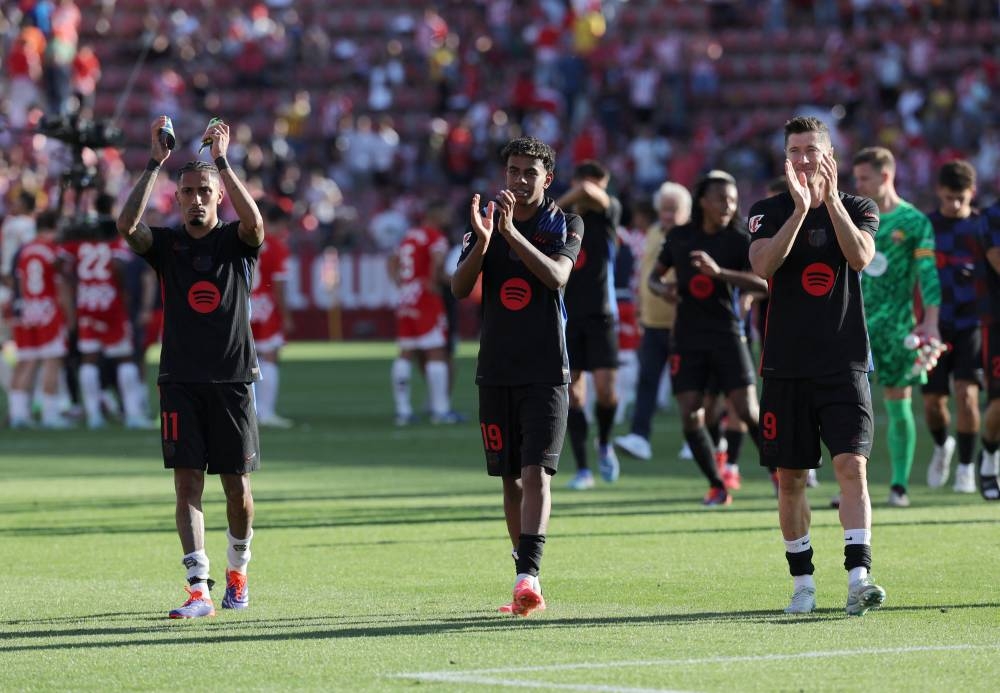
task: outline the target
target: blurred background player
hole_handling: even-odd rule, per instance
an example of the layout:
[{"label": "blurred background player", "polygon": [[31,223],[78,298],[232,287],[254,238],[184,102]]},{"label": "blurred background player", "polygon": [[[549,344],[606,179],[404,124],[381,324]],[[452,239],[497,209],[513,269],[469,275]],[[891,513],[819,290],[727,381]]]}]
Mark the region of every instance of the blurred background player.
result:
[{"label": "blurred background player", "polygon": [[611,173],[598,161],[586,160],[575,168],[571,187],[555,202],[558,207],[572,211],[582,218],[585,229],[579,254],[565,292],[567,315],[566,336],[572,374],[567,430],[578,470],[567,486],[578,491],[593,488],[594,481],[588,462],[589,425],[583,408],[587,399],[587,385],[584,372],[591,373],[596,393],[594,415],[597,425],[598,469],[604,481],[611,483],[619,479],[619,463],[609,439],[617,409],[616,379],[618,363],[617,306],[614,296],[614,263],[622,208],[619,200],[607,192]]},{"label": "blurred background player", "polygon": [[4,346],[12,339],[13,304],[14,262],[17,251],[26,243],[36,236],[36,223],[35,216],[36,196],[34,192],[27,190],[21,190],[11,196],[7,211],[0,226],[0,388],[9,390],[12,371],[5,356]]},{"label": "blurred background player", "polygon": [[[740,290],[763,292],[767,290],[767,282],[751,272],[748,259],[749,236],[739,219],[736,180],[725,171],[711,171],[696,184],[691,220],[688,224],[674,228],[667,237],[648,281],[652,290],[667,300],[678,304],[673,334],[674,352],[671,356],[672,389],[679,405],[683,431],[696,462],[711,486],[702,503],[709,506],[730,504],[731,498],[717,465],[716,447],[706,427],[705,396],[714,374],[713,388],[725,393],[739,419],[746,423],[753,439],[757,440],[758,416],[754,369],[743,327],[743,317],[738,305]],[[723,473],[732,476],[727,486],[735,489],[739,484],[739,468],[730,468]],[[672,267],[676,272],[676,283],[667,284],[662,279]]]},{"label": "blurred background player", "polygon": [[113,197],[102,193],[96,202],[97,220],[78,229],[62,244],[62,251],[68,259],[67,271],[72,278],[74,286],[77,348],[80,354],[78,374],[79,389],[88,428],[99,429],[106,425],[102,407],[101,358],[107,359],[113,368],[127,428],[152,428],[156,425],[146,417],[146,385],[133,358],[134,348],[131,323],[128,316],[124,274],[132,254],[124,240],[117,234],[112,215]]},{"label": "blurred background player", "polygon": [[[943,164],[939,169],[936,191],[939,202],[938,209],[928,215],[933,226],[937,268],[941,292],[941,301],[938,325],[941,339],[949,347],[928,375],[928,382],[922,387],[926,423],[935,446],[927,472],[928,487],[939,488],[947,484],[952,456],[957,447],[958,459],[953,489],[957,493],[976,493],[974,450],[980,425],[979,392],[982,379],[982,348],[976,278],[981,257],[981,240],[984,218],[972,204],[976,191],[976,171],[968,161],[959,160]],[[953,438],[947,432],[952,419],[947,401],[954,388],[956,434]]]},{"label": "blurred background player", "polygon": [[[892,476],[888,504],[897,507],[909,507],[910,501],[907,493],[916,443],[916,431],[911,402],[913,384],[926,382],[926,373],[913,374],[915,351],[904,346],[904,340],[911,332],[925,341],[940,340],[938,321],[941,295],[934,255],[934,232],[927,217],[897,194],[895,187],[895,160],[890,150],[880,147],[861,149],[853,158],[853,173],[858,194],[873,199],[879,207],[880,221],[875,241],[875,256],[862,273],[861,284],[867,322],[877,381],[882,385],[888,419],[887,439]],[[922,321],[917,325],[914,310],[914,291],[919,287],[923,310]]]},{"label": "blurred background player", "polygon": [[638,349],[641,337],[637,316],[636,297],[638,281],[638,262],[648,229],[655,219],[655,213],[648,201],[632,206],[632,228],[618,227],[618,246],[614,266],[614,284],[618,315],[617,327],[619,360],[616,382],[618,403],[614,423],[618,424],[624,422],[628,409],[634,404],[638,377]]},{"label": "blurred background player", "polygon": [[286,300],[286,288],[288,275],[289,253],[285,240],[288,234],[288,214],[279,206],[275,204],[268,207],[265,220],[268,234],[262,246],[252,285],[250,322],[261,372],[261,380],[255,383],[255,399],[260,426],[286,429],[292,427],[292,421],[276,414],[276,404],[280,387],[279,354],[281,348],[285,343],[285,335],[290,333],[293,328],[292,315]]},{"label": "blurred background player", "polygon": [[412,363],[416,360],[423,368],[427,384],[432,424],[457,423],[450,406],[447,322],[443,300],[439,290],[444,275],[444,261],[450,247],[445,232],[450,219],[450,209],[444,201],[436,200],[428,203],[422,224],[407,231],[394,254],[389,257],[389,274],[399,287],[399,301],[397,309],[397,341],[400,351],[391,371],[397,425],[407,425],[415,421],[411,401],[411,385]]},{"label": "blurred background player", "polygon": [[72,426],[60,415],[61,401],[59,390],[62,361],[67,352],[67,315],[72,320],[72,291],[63,276],[62,261],[56,244],[58,217],[54,211],[44,211],[37,216],[37,235],[21,247],[17,253],[13,264],[15,281],[15,314],[14,337],[17,348],[17,359],[9,394],[9,412],[11,428],[32,427],[31,398],[35,388],[35,379],[40,370],[42,396],[41,423],[43,428],[61,429]]},{"label": "blurred background player", "polygon": [[986,301],[983,306],[983,332],[986,337],[984,348],[986,385],[988,402],[982,421],[982,447],[980,469],[982,497],[990,502],[1000,500],[1000,423],[1000,201],[986,210],[987,225],[984,231]]},{"label": "blurred background player", "polygon": [[[614,445],[631,456],[643,460],[651,460],[653,453],[650,441],[653,417],[657,407],[658,393],[670,353],[671,333],[675,318],[676,308],[674,304],[665,300],[651,289],[646,281],[652,272],[667,234],[675,227],[688,223],[691,211],[691,195],[683,185],[665,181],[653,196],[653,204],[659,220],[649,228],[645,236],[639,267],[638,300],[638,319],[642,334],[638,354],[639,370],[634,407],[629,434],[615,438]],[[672,269],[663,279],[667,282],[675,282],[675,277]]]},{"label": "blurred background player", "polygon": [[482,325],[476,379],[479,391],[480,425],[488,475],[502,477],[504,512],[516,570],[512,601],[499,611],[524,616],[546,607],[538,577],[551,509],[551,476],[556,473],[566,431],[570,372],[562,292],[568,281],[580,247],[583,224],[579,216],[564,213],[545,193],[554,176],[555,151],[537,138],[525,137],[510,141],[501,152],[505,167],[505,188],[482,210],[478,193],[471,198],[470,231],[466,234],[463,253],[451,285],[457,298],[467,298],[482,275]]}]

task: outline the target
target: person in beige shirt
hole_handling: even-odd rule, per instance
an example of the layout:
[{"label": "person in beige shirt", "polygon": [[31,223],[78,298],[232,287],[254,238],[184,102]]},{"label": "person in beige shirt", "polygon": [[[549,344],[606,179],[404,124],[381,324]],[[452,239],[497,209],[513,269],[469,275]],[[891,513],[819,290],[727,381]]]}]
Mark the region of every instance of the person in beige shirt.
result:
[{"label": "person in beige shirt", "polygon": [[[639,375],[635,402],[629,434],[614,439],[615,446],[630,456],[647,461],[652,457],[650,440],[659,384],[670,353],[670,338],[675,316],[675,306],[655,295],[644,280],[639,282],[638,317],[642,332],[639,354]],[[663,183],[652,198],[660,220],[647,231],[639,268],[639,277],[648,277],[654,266],[667,233],[673,228],[689,221],[692,203],[690,192],[682,185],[669,181]]]}]

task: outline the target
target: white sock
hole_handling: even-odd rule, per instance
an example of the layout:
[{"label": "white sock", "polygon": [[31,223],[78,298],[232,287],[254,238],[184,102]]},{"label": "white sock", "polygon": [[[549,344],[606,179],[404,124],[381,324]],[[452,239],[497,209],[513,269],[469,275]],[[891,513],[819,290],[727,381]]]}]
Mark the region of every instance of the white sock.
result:
[{"label": "white sock", "polygon": [[396,412],[399,417],[408,417],[412,415],[412,407],[410,401],[410,389],[411,373],[412,369],[410,361],[406,359],[398,358],[392,364],[391,375]]},{"label": "white sock", "polygon": [[123,361],[118,364],[116,373],[119,390],[121,394],[123,407],[126,421],[140,419],[145,417],[144,404],[140,388],[144,387],[140,380],[138,365],[130,361]]},{"label": "white sock", "polygon": [[253,537],[253,530],[251,529],[247,538],[243,539],[236,538],[227,530],[226,534],[227,538],[227,548],[228,570],[245,574],[251,555],[250,545]]},{"label": "white sock", "polygon": [[445,361],[428,361],[425,370],[428,385],[431,413],[437,416],[443,416],[448,414],[450,410],[450,400],[448,392],[448,367]]},{"label": "white sock", "polygon": [[793,576],[794,590],[796,591],[804,587],[815,589],[815,585],[813,575],[799,575]]},{"label": "white sock", "polygon": [[791,553],[797,553],[806,551],[811,548],[811,541],[810,534],[808,533],[800,538],[793,540],[784,540],[786,552]]},{"label": "white sock", "polygon": [[981,461],[980,465],[981,475],[985,477],[991,477],[1000,476],[1000,450],[995,450],[991,454],[983,450],[981,457]]},{"label": "white sock", "polygon": [[42,424],[49,425],[60,422],[61,418],[61,397],[57,394],[50,395],[48,394],[43,394],[42,399]]},{"label": "white sock", "polygon": [[265,419],[273,417],[276,411],[276,401],[278,390],[279,377],[277,363],[261,360],[259,363],[262,379],[255,384],[256,390],[256,399],[258,418]]},{"label": "white sock", "polygon": [[870,545],[871,541],[871,530],[862,528],[860,529],[852,529],[844,530],[844,540],[846,545],[858,544],[861,545]]},{"label": "white sock", "polygon": [[[871,529],[859,528],[861,529],[850,529],[844,531],[844,539],[846,545],[870,545],[871,541]],[[850,585],[864,579],[868,576],[868,569],[862,566],[853,568],[848,571],[848,584]]]},{"label": "white sock", "polygon": [[20,390],[11,390],[8,395],[9,416],[11,423],[22,423],[31,420],[30,403],[30,396],[28,391]]},{"label": "white sock", "polygon": [[514,584],[515,588],[522,580],[529,580],[529,582],[532,586],[534,588],[537,578],[528,574],[524,573],[519,573],[515,578]]},{"label": "white sock", "polygon": [[96,364],[85,363],[79,367],[79,378],[80,392],[86,415],[88,425],[95,425],[104,419],[101,413],[101,394],[99,369]]},{"label": "white sock", "polygon": [[727,463],[726,468],[729,472],[734,473],[739,473],[739,465],[737,464],[731,464]]},{"label": "white sock", "polygon": [[205,550],[199,550],[194,552],[187,554],[182,558],[182,563],[187,569],[187,580],[192,591],[201,591],[203,595],[207,598],[209,597],[208,581],[210,564]]}]

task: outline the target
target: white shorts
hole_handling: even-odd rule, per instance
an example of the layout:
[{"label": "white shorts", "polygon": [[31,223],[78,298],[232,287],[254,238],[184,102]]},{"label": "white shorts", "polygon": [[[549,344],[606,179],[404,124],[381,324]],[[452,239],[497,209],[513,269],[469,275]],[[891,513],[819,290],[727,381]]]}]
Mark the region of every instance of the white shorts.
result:
[{"label": "white shorts", "polygon": [[17,360],[44,360],[64,357],[67,353],[67,349],[65,332],[64,332],[46,344],[36,347],[18,347],[17,352]]},{"label": "white shorts", "polygon": [[106,344],[102,341],[98,339],[82,339],[77,341],[77,347],[81,354],[102,354],[109,358],[126,358],[132,355],[134,349],[130,332],[116,343]]},{"label": "white shorts", "polygon": [[254,341],[255,347],[258,352],[270,353],[276,351],[286,344],[283,334],[277,333],[265,339],[255,339]]},{"label": "white shorts", "polygon": [[430,331],[418,337],[401,337],[397,338],[397,343],[401,350],[427,350],[439,348],[444,348],[447,344],[447,339],[444,328],[439,324]]}]

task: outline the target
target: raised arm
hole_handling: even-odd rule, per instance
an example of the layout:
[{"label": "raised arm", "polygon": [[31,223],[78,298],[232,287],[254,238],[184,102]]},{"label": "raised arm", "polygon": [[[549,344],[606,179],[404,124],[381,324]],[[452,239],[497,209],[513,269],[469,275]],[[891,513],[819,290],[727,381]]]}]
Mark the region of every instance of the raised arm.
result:
[{"label": "raised arm", "polygon": [[791,196],[795,203],[794,211],[773,237],[754,241],[750,246],[749,257],[751,267],[756,275],[768,280],[783,263],[790,252],[810,206],[811,194],[804,172],[796,176],[791,160],[785,159],[785,174]]},{"label": "raised arm", "polygon": [[873,235],[859,228],[851,218],[839,195],[837,164],[831,152],[827,152],[819,162],[819,173],[826,183],[825,187],[824,200],[833,225],[839,246],[850,267],[856,271],[860,271],[870,263],[875,253],[875,244]]},{"label": "raised arm", "polygon": [[148,226],[140,221],[154,187],[157,175],[163,162],[170,156],[170,150],[160,141],[159,132],[167,120],[167,116],[159,116],[151,126],[151,140],[150,159],[145,169],[134,186],[124,204],[116,223],[116,229],[136,254],[145,254],[152,246],[153,241],[152,234]]},{"label": "raised arm", "polygon": [[262,215],[252,197],[230,167],[226,156],[230,139],[229,125],[220,121],[209,125],[202,138],[212,138],[211,153],[219,170],[221,181],[240,221],[238,232],[240,239],[250,246],[257,247],[263,243],[265,233]]},{"label": "raised arm", "polygon": [[513,220],[513,213],[515,202],[515,195],[509,190],[502,190],[498,197],[499,209],[498,230],[529,271],[533,274],[549,289],[556,290],[566,286],[574,263],[569,257],[559,254],[546,256],[515,228]]},{"label": "raised arm", "polygon": [[474,245],[469,251],[465,258],[461,260],[451,279],[452,292],[456,298],[462,299],[470,295],[475,285],[482,268],[485,256],[493,231],[493,217],[496,206],[495,202],[490,202],[487,207],[485,217],[481,212],[479,207],[480,201],[479,193],[472,197],[470,212],[470,221],[475,237]]}]

